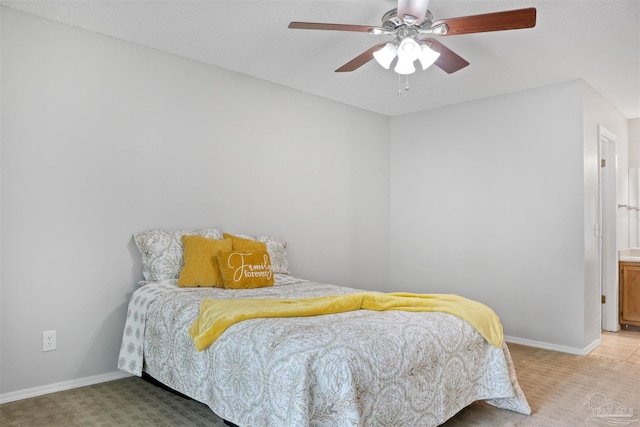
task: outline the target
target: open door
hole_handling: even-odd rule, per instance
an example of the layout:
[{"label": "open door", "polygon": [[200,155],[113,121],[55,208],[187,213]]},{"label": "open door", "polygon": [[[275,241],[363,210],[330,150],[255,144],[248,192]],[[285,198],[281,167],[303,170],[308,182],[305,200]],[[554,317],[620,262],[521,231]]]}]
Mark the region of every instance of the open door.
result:
[{"label": "open door", "polygon": [[616,237],[617,205],[616,188],[616,136],[605,128],[599,125],[599,152],[600,156],[599,189],[599,254],[598,258],[600,290],[603,297],[601,307],[601,329],[608,331],[619,331],[618,314],[618,259]]}]

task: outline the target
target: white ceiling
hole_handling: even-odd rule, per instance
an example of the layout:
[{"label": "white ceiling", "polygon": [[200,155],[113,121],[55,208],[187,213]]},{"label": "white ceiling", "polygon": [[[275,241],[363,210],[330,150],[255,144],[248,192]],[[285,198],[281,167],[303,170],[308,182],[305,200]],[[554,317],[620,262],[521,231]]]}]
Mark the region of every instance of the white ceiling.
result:
[{"label": "white ceiling", "polygon": [[398,115],[505,93],[579,79],[583,79],[628,118],[640,118],[640,0],[431,0],[429,8],[435,20],[439,19],[531,7],[537,8],[537,26],[531,29],[440,37],[440,41],[472,64],[451,76],[435,66],[411,75],[409,91],[398,97],[398,76],[372,61],[352,73],[334,73],[335,69],[375,44],[390,38],[362,33],[327,31],[293,30],[286,28],[290,20],[368,25],[380,25],[382,14],[398,5],[394,0],[359,1],[293,0],[277,1],[200,0],[0,0],[0,4],[63,23],[196,60],[389,116]]}]

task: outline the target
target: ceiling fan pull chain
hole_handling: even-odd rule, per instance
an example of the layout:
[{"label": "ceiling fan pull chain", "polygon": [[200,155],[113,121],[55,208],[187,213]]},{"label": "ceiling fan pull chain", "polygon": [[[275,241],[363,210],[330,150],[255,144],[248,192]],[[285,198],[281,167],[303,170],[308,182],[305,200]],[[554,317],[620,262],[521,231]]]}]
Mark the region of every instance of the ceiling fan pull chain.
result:
[{"label": "ceiling fan pull chain", "polygon": [[[398,97],[401,97],[402,95],[403,84],[402,83],[402,74],[398,74]],[[409,83],[409,75],[407,74],[403,76],[405,76],[404,91],[409,91],[410,88]]]}]

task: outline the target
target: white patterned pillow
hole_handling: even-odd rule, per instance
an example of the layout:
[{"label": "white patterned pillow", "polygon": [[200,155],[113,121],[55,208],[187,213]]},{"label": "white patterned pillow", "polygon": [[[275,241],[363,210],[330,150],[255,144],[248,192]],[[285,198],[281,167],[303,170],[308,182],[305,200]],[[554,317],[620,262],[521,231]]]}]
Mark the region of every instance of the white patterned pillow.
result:
[{"label": "white patterned pillow", "polygon": [[143,275],[145,279],[154,281],[178,278],[183,265],[183,252],[182,235],[199,235],[207,238],[222,239],[222,236],[219,230],[215,228],[209,228],[200,230],[179,230],[175,231],[157,230],[150,230],[142,232],[134,233],[134,240],[142,256],[143,270]]},{"label": "white patterned pillow", "polygon": [[267,249],[272,265],[273,273],[286,274],[290,274],[288,269],[287,250],[288,245],[286,241],[278,237],[270,236],[256,236],[240,234],[234,234],[235,236],[248,239],[256,240],[266,244]]},{"label": "white patterned pillow", "polygon": [[287,257],[287,242],[278,237],[270,236],[257,236],[255,240],[265,243],[272,263],[273,273],[290,274],[288,267],[289,267]]}]

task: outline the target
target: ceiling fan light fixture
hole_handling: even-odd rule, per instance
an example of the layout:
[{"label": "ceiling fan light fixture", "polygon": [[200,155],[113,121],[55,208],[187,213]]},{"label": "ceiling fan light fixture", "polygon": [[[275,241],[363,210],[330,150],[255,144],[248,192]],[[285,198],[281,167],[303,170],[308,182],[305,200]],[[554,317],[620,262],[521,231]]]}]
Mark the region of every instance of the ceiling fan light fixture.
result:
[{"label": "ceiling fan light fixture", "polygon": [[391,9],[382,16],[382,26],[375,26],[309,22],[291,22],[288,27],[295,29],[324,30],[358,32],[395,37],[392,42],[378,43],[334,71],[339,72],[347,72],[354,71],[375,58],[382,67],[388,70],[395,61],[394,71],[400,75],[407,75],[415,72],[415,61],[419,60],[423,69],[435,65],[449,74],[456,72],[469,65],[467,61],[432,37],[423,38],[427,35],[439,36],[468,34],[531,28],[536,26],[537,11],[534,7],[437,20],[433,20],[433,15],[428,9],[430,0],[398,0],[397,8]]},{"label": "ceiling fan light fixture", "polygon": [[393,61],[397,54],[397,47],[391,43],[386,43],[382,48],[377,51],[373,53],[375,59],[383,68],[388,69]]},{"label": "ceiling fan light fixture", "polygon": [[440,53],[433,50],[426,44],[420,44],[420,54],[418,58],[422,66],[422,69],[425,70],[432,65],[433,65],[440,55]]}]

